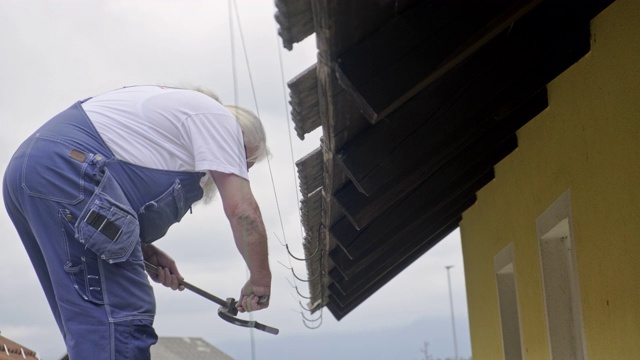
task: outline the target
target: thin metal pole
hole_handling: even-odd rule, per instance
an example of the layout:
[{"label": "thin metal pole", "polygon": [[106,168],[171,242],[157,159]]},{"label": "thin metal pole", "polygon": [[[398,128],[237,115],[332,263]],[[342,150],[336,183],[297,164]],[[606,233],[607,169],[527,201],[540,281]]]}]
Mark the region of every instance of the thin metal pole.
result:
[{"label": "thin metal pole", "polygon": [[445,266],[447,273],[449,293],[450,306],[451,312],[451,318],[453,335],[454,351],[455,357],[454,355],[454,360],[459,360],[456,333],[455,326],[455,322],[453,302],[450,275],[450,269],[454,266],[452,265],[448,265],[450,266]]},{"label": "thin metal pole", "polygon": [[431,356],[429,355],[428,348],[429,343],[425,341],[424,342],[424,348],[420,350],[425,354],[425,360],[431,360]]}]

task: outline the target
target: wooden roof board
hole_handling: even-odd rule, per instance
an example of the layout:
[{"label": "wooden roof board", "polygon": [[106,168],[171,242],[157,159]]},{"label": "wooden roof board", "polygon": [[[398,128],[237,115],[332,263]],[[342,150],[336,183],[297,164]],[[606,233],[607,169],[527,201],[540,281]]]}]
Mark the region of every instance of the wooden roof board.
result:
[{"label": "wooden roof board", "polygon": [[[427,214],[436,212],[457,193],[465,191],[472,185],[478,175],[483,173],[501,159],[516,148],[517,142],[512,133],[503,136],[501,132],[497,131],[487,135],[478,147],[470,146],[467,151],[463,152],[444,169],[426,180],[407,196],[388,208],[382,216],[385,220],[372,223],[360,231],[353,228],[350,222],[343,220],[335,224],[331,229],[333,235],[348,258],[356,257],[368,248],[376,246],[377,240],[385,237],[380,235],[388,232],[399,233],[411,222],[420,219],[421,214]],[[546,107],[546,93],[541,93],[540,98],[544,95],[544,99],[536,99],[534,112],[538,113]],[[517,126],[518,122],[514,119],[513,126]],[[522,118],[518,119],[522,124]]]},{"label": "wooden roof board", "polygon": [[296,162],[296,166],[298,170],[298,173],[300,192],[305,199],[307,197],[313,192],[322,187],[324,170],[323,165],[323,156],[322,149],[319,147],[314,150]]},{"label": "wooden roof board", "polygon": [[[330,254],[333,261],[341,270],[345,277],[350,278],[362,271],[370,264],[375,264],[387,257],[390,253],[404,246],[407,240],[412,238],[423,229],[428,229],[451,207],[458,207],[456,202],[471,196],[492,179],[491,167],[487,168],[480,163],[472,171],[464,170],[465,174],[454,179],[450,185],[451,193],[442,188],[434,190],[432,194],[418,196],[414,195],[410,198],[416,203],[422,203],[414,205],[415,215],[411,216],[394,215],[394,221],[388,224],[384,223],[380,225],[376,224],[369,227],[348,247],[351,256],[347,256],[340,247],[336,247]],[[514,136],[496,148],[493,158],[503,157],[510,152],[518,145]]]},{"label": "wooden roof board", "polygon": [[315,64],[288,82],[288,87],[290,91],[290,100],[292,120],[294,122],[297,135],[301,140],[304,140],[304,136],[321,126],[318,98],[318,90],[316,65]]},{"label": "wooden roof board", "polygon": [[277,11],[275,15],[275,19],[279,26],[278,33],[283,42],[283,46],[290,51],[293,47],[293,44],[297,43],[303,40],[314,32],[313,16],[311,0],[275,0],[275,4]]},{"label": "wooden roof board", "polygon": [[[549,64],[553,64],[558,70],[569,66],[589,51],[590,42],[588,23],[582,24],[582,32],[574,31],[569,32],[555,31],[545,16],[541,16],[527,26],[518,26],[483,51],[479,51],[475,59],[458,68],[440,82],[417,95],[401,109],[391,115],[389,120],[360,134],[353,145],[347,142],[338,154],[351,179],[361,192],[371,193],[397,179],[398,170],[407,166],[405,158],[417,158],[438,159],[432,154],[450,151],[448,158],[454,155],[450,141],[463,145],[470,140],[495,117],[498,111],[504,111],[505,103],[520,103],[558,74]],[[438,168],[428,161],[423,161],[417,172],[429,173]],[[542,23],[546,23],[546,31],[535,31]],[[372,151],[379,156],[371,156]]]},{"label": "wooden roof board", "polygon": [[460,218],[455,218],[449,224],[438,231],[434,232],[432,237],[433,241],[424,241],[421,245],[414,247],[410,253],[406,254],[405,258],[395,264],[395,266],[386,268],[384,272],[375,273],[376,278],[364,288],[354,288],[354,293],[347,297],[341,299],[336,291],[331,291],[335,283],[332,284],[328,287],[331,292],[327,306],[337,320],[340,320],[383,286],[391,280],[445,237],[457,228]]}]

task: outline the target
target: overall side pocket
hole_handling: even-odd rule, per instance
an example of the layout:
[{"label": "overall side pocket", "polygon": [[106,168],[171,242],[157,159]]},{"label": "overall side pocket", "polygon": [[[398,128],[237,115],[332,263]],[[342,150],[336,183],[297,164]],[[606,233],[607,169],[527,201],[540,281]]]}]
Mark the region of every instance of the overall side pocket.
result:
[{"label": "overall side pocket", "polygon": [[61,209],[57,212],[61,225],[65,243],[66,255],[66,261],[64,266],[64,270],[69,276],[76,291],[84,300],[92,302],[96,304],[104,304],[102,289],[100,272],[95,253],[89,249],[85,249],[80,243],[71,237],[75,231],[73,225],[69,222],[70,216],[69,210]]},{"label": "overall side pocket", "polygon": [[110,263],[115,263],[127,260],[132,251],[140,239],[138,218],[130,207],[122,190],[107,168],[102,168],[102,180],[82,212],[76,225],[76,236],[79,241],[94,252],[102,259]]},{"label": "overall side pocket", "polygon": [[158,198],[145,204],[139,211],[138,215],[140,226],[140,234],[141,238],[144,243],[150,243],[164,236],[167,232],[170,226],[180,221],[189,209],[185,203],[185,197],[183,188],[179,180],[176,180],[172,186]]}]

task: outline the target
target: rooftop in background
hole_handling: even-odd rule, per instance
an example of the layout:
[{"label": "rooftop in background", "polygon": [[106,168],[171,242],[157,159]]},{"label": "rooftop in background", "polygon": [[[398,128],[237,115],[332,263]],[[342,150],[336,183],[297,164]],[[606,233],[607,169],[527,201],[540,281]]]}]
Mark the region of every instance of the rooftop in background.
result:
[{"label": "rooftop in background", "polygon": [[[160,337],[157,343],[151,347],[151,358],[154,360],[232,360],[234,359],[201,338],[187,337]],[[70,360],[66,354],[61,360]]]},{"label": "rooftop in background", "polygon": [[0,360],[21,359],[39,359],[39,358],[36,352],[3,336],[0,336]]},{"label": "rooftop in background", "polygon": [[157,360],[232,360],[234,359],[207,342],[201,338],[187,337],[160,337],[157,344],[151,347],[151,351],[152,359]]}]

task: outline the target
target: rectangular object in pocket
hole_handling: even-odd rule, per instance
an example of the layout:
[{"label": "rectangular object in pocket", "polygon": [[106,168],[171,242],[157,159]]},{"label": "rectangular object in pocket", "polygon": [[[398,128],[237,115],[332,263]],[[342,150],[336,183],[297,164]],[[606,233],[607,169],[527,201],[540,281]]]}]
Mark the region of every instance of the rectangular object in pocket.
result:
[{"label": "rectangular object in pocket", "polygon": [[109,171],[105,167],[102,179],[80,217],[81,221],[76,224],[76,236],[78,240],[104,260],[113,263],[124,261],[128,258],[136,244],[140,241],[139,232],[139,225],[137,217],[129,205],[121,189]]}]

